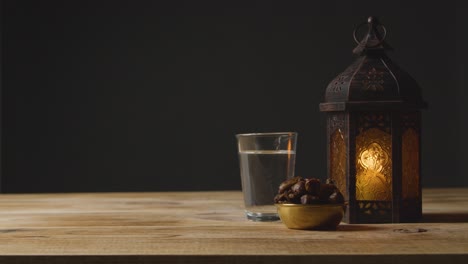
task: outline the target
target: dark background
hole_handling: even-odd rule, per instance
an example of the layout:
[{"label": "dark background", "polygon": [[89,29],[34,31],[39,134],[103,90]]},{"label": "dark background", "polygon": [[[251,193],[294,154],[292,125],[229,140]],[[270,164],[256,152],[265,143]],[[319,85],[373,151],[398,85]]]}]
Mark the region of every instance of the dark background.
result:
[{"label": "dark background", "polygon": [[0,189],[4,192],[141,191],[240,189],[240,182],[235,135],[242,132],[295,131],[299,132],[296,175],[325,178],[325,118],[318,108],[327,84],[353,61],[352,49],[356,46],[351,36],[354,27],[371,15],[379,16],[388,29],[387,42],[396,49],[388,55],[419,82],[429,107],[423,114],[423,187],[468,186],[466,165],[468,161],[467,50],[467,9],[461,6],[462,1],[153,1],[37,1],[3,0],[1,8],[2,161]]}]

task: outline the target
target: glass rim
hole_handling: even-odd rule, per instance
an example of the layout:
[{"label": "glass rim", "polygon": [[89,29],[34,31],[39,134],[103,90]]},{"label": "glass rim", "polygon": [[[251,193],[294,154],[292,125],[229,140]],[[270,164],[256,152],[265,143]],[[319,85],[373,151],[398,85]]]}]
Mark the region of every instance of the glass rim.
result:
[{"label": "glass rim", "polygon": [[298,133],[299,132],[257,132],[255,133],[241,133],[234,135],[237,137],[242,137],[259,136],[271,136],[286,135],[291,136],[296,135],[297,137]]}]

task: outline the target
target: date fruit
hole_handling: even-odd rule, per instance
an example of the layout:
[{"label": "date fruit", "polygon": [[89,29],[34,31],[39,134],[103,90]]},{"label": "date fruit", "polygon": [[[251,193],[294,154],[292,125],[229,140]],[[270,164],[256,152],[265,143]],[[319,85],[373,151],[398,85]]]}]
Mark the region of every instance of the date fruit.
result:
[{"label": "date fruit", "polygon": [[274,198],[274,203],[312,204],[331,204],[344,203],[344,197],[331,179],[327,179],[326,183],[321,183],[320,179],[314,178],[305,178],[297,176],[281,183],[278,189],[278,193]]}]

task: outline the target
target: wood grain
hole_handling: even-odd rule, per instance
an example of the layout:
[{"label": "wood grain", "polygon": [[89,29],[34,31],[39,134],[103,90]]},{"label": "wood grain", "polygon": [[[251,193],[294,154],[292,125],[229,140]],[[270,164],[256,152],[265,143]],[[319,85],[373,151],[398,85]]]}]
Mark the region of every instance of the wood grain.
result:
[{"label": "wood grain", "polygon": [[468,189],[424,189],[423,194],[423,206],[424,218],[420,223],[351,225],[342,223],[336,231],[308,231],[287,229],[281,222],[260,223],[247,221],[244,217],[241,192],[235,191],[207,192],[110,193],[28,194],[0,194],[0,263],[152,263],[161,261],[172,263],[290,263],[309,263],[317,261],[324,263],[406,263],[437,263],[448,260],[452,263],[468,263]]}]

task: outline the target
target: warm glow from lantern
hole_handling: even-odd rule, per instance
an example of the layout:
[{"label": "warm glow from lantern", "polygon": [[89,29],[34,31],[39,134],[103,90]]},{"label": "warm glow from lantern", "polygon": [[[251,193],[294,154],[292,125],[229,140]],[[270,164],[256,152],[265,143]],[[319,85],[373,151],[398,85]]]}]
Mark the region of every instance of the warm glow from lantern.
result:
[{"label": "warm glow from lantern", "polygon": [[[287,162],[288,166],[287,170],[288,172],[290,171],[294,172],[295,163],[294,162],[291,164],[292,163],[288,161],[295,160],[293,157],[295,157],[296,154],[295,151],[293,153],[293,139],[291,138],[289,138],[287,143],[287,147],[288,163]],[[288,167],[291,166],[293,167]]]},{"label": "warm glow from lantern", "polygon": [[392,179],[391,175],[391,139],[390,135],[376,128],[372,128],[364,132],[357,137],[356,170],[357,168],[356,185],[356,200],[367,200],[386,201],[391,200],[392,195],[391,180]]},{"label": "warm glow from lantern", "polygon": [[388,156],[386,153],[378,143],[371,143],[365,150],[361,152],[359,161],[364,168],[377,174],[382,172],[383,166],[387,164],[388,160]]}]

